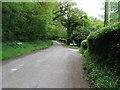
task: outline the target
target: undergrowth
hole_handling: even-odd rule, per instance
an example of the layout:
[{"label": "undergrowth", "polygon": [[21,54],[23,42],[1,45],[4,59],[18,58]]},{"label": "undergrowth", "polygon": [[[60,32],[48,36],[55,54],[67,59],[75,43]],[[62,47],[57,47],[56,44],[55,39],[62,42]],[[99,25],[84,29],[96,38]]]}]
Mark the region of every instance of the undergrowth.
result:
[{"label": "undergrowth", "polygon": [[86,71],[87,69],[87,78],[89,78],[90,82],[92,88],[119,88],[120,87],[119,82],[120,84],[119,80],[119,77],[118,77],[113,73],[109,70],[110,69],[106,67],[102,67],[93,60],[92,60],[89,58],[88,57],[83,65],[83,67]]},{"label": "undergrowth", "polygon": [[[88,50],[86,50],[83,54],[83,56],[87,57],[86,58],[85,63],[84,61],[83,67],[87,72],[87,77],[89,80],[92,88],[120,88],[120,84],[118,83],[120,83],[120,79],[119,76],[118,76],[114,73],[110,71],[110,68],[105,66],[104,63],[99,63],[97,60],[99,59],[100,61],[101,57],[100,59],[99,57],[94,55],[94,57],[93,59],[93,55],[89,55]],[[95,58],[96,56],[96,59]]]},{"label": "undergrowth", "polygon": [[86,59],[84,64],[83,67],[87,72],[87,76],[90,81],[92,87],[94,88],[119,88],[119,89],[120,90],[120,65],[119,66],[120,60],[120,28],[118,27],[119,23],[117,23],[111,26],[108,26],[96,31],[91,33],[87,38],[86,40],[82,41],[81,46],[80,53],[84,55]]}]

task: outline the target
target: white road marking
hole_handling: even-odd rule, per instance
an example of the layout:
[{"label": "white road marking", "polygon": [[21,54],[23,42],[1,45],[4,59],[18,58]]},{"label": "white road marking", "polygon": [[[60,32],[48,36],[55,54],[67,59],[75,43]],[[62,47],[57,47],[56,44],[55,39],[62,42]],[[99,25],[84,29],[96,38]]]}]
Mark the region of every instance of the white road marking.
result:
[{"label": "white road marking", "polygon": [[14,71],[14,72],[19,70],[19,69],[23,67],[24,64],[19,65],[17,68],[10,69],[12,70],[10,71]]},{"label": "white road marking", "polygon": [[13,69],[10,70],[12,71],[17,71],[19,69],[15,68]]}]

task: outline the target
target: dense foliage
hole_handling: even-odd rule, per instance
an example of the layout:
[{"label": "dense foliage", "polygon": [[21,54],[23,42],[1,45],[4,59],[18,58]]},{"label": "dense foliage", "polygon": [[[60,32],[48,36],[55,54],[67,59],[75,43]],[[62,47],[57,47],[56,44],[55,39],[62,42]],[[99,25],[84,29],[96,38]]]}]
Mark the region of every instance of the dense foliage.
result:
[{"label": "dense foliage", "polygon": [[73,33],[72,36],[72,40],[74,40],[78,47],[79,46],[80,47],[82,40],[85,40],[89,34],[90,33],[88,29],[87,31],[87,29],[78,27]]},{"label": "dense foliage", "polygon": [[[104,58],[102,59],[106,61],[103,61],[107,63],[107,65],[112,64],[109,66],[113,65],[113,62],[115,66],[115,64],[119,64],[120,63],[119,60],[120,50],[119,52],[120,48],[120,38],[119,40],[120,36],[120,29],[118,29],[118,24],[116,24],[112,26],[109,26],[100,30],[97,31],[90,34],[87,39],[88,41],[88,49],[89,53],[94,54],[98,56]],[[115,51],[117,52],[112,52]],[[113,60],[112,58],[113,56]]]},{"label": "dense foliage", "polygon": [[95,88],[119,88],[120,87],[119,84],[120,82],[119,79],[118,75],[117,77],[115,73],[111,72],[109,68],[99,64],[99,63],[94,60],[91,56],[87,55],[87,52],[85,52],[85,56],[87,56],[86,60],[83,66],[84,69],[87,70],[87,78],[89,79],[90,83],[92,86],[90,87]]},{"label": "dense foliage", "polygon": [[88,44],[87,46],[87,40],[83,40],[81,43],[81,47],[80,45],[81,48],[80,51],[82,55],[88,47],[87,48]]},{"label": "dense foliage", "polygon": [[89,18],[90,22],[90,26],[88,28],[89,32],[92,32],[102,28],[104,24],[104,22],[94,17],[90,16]]},{"label": "dense foliage", "polygon": [[[89,74],[91,78],[91,75],[95,75],[90,73],[95,73],[95,71],[97,70],[101,72],[101,73],[103,72],[99,70],[102,69],[105,74],[107,73],[103,70],[103,66],[105,69],[106,67],[109,72],[110,70],[110,73],[114,73],[114,75],[109,74],[106,76],[110,78],[110,81],[108,79],[108,83],[109,82],[113,83],[112,85],[111,83],[112,86],[108,85],[106,86],[107,81],[106,82],[105,80],[107,80],[107,79],[104,80],[104,82],[103,86],[101,86],[103,82],[99,81],[100,82],[102,82],[98,84],[101,84],[97,86],[95,80],[100,79],[100,77],[98,77],[94,80],[93,81],[94,83],[92,84],[96,86],[94,87],[102,87],[106,88],[107,87],[108,88],[113,87],[113,88],[118,86],[119,80],[119,78],[118,78],[120,74],[120,65],[119,67],[120,60],[119,62],[120,56],[119,57],[120,53],[120,28],[118,27],[119,23],[115,24],[111,26],[106,27],[91,33],[87,38],[87,42],[83,41],[81,47],[81,51],[86,58],[87,60],[88,66],[90,66],[93,68],[91,68],[87,67],[85,63],[85,66],[86,68],[91,70],[91,72],[90,70]],[[89,62],[91,62],[93,64],[98,65],[95,67],[93,67],[92,66]],[[83,47],[83,46],[87,45],[87,49]],[[96,70],[93,71],[92,71],[94,69]],[[92,77],[95,78],[95,76]],[[116,76],[117,78],[117,79],[115,78]],[[115,85],[113,85],[114,84],[115,83]],[[95,68],[96,68],[98,69],[96,69]]]},{"label": "dense foliage", "polygon": [[[57,33],[58,35],[57,29],[55,32],[53,25],[54,22],[52,22],[53,14],[53,10],[55,7],[56,3],[54,2],[3,2],[2,5],[2,58],[0,55],[0,58],[4,59],[16,56],[30,52],[34,50],[41,49],[46,47],[50,45],[52,42],[48,40],[55,36]],[[24,44],[20,45],[16,44],[19,42],[21,42]],[[60,28],[60,25],[59,26]]]},{"label": "dense foliage", "polygon": [[2,34],[2,41],[12,41],[16,40],[23,41],[31,41],[41,39],[46,39],[50,38],[51,31],[52,19],[52,11],[54,3],[50,2],[32,2],[4,2],[2,5],[2,12],[3,16],[2,19],[3,24],[2,29],[3,29]]},{"label": "dense foliage", "polygon": [[[83,28],[81,27],[86,27],[89,26],[89,20],[86,13],[84,11],[80,10],[77,8],[75,8],[71,7],[75,5],[75,3],[67,2],[63,2],[65,3],[60,3],[60,5],[58,11],[55,12],[57,13],[55,18],[53,19],[56,20],[60,20],[62,25],[67,29],[67,42],[68,46],[72,41],[73,43],[73,39],[79,46],[79,42],[81,42],[83,40],[84,36],[80,35],[78,35],[77,32],[79,32],[79,34],[83,34],[81,33],[85,34],[85,32],[84,32],[85,30],[86,32],[85,28],[84,29],[84,31],[83,31]],[[77,38],[74,37],[77,36]],[[75,30],[76,32],[74,32]]]}]

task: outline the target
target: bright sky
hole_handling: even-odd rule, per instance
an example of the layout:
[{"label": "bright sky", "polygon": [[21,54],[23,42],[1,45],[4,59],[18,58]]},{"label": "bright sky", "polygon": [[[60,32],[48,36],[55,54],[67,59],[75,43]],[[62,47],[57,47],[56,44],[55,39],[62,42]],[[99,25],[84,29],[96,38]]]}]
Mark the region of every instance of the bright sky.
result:
[{"label": "bright sky", "polygon": [[87,16],[93,16],[99,18],[101,17],[98,15],[103,15],[104,14],[104,10],[102,10],[102,2],[105,2],[105,0],[72,0],[72,1],[77,3],[77,7],[78,7],[84,11],[89,15]]}]

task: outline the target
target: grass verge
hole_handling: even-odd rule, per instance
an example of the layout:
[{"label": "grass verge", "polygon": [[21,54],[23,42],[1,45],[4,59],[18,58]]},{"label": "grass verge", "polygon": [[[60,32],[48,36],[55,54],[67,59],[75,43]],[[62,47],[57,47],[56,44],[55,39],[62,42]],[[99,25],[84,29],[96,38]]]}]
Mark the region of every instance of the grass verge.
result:
[{"label": "grass verge", "polygon": [[64,45],[66,47],[76,49],[80,49],[80,47],[76,46]]},{"label": "grass verge", "polygon": [[87,72],[87,77],[90,82],[92,88],[119,88],[120,87],[120,83],[119,85],[120,81],[120,78],[114,73],[110,71],[110,69],[103,64],[98,63],[97,61],[90,56],[89,57],[86,51],[84,54],[86,57],[86,59],[83,65],[83,67]]},{"label": "grass verge", "polygon": [[4,60],[5,59],[6,59],[17,56],[32,52],[32,51],[39,50],[45,48],[46,48],[53,43],[51,42],[53,41],[47,40],[42,41],[44,40],[36,40],[38,41],[30,42],[23,42],[22,44],[18,44],[17,45],[18,41],[10,42],[6,42],[2,43],[2,57],[0,57],[0,58]]},{"label": "grass verge", "polygon": [[73,46],[67,45],[64,43],[60,41],[57,42],[59,42],[65,46],[66,47],[75,49],[79,49],[81,48],[77,46]]}]

